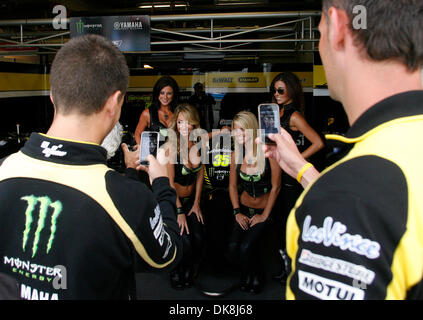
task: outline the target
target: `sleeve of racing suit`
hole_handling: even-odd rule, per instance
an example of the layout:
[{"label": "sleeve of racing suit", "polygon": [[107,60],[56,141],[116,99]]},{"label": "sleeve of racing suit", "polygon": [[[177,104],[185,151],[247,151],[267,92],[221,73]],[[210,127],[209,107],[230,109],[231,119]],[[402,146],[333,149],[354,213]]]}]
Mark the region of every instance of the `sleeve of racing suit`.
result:
[{"label": "sleeve of racing suit", "polygon": [[289,217],[287,225],[287,249],[289,257],[294,260],[291,265],[293,269],[288,280],[287,298],[304,299],[353,300],[397,298],[405,298],[407,285],[403,282],[405,269],[392,267],[398,265],[400,242],[406,232],[408,213],[408,193],[406,180],[400,168],[390,161],[372,156],[368,156],[348,161],[323,175],[300,200],[301,204]]},{"label": "sleeve of racing suit", "polygon": [[136,264],[135,267],[136,271],[144,269],[147,265],[155,269],[160,269],[167,270],[175,265],[179,260],[181,253],[181,245],[176,218],[176,191],[169,185],[169,179],[164,177],[155,179],[152,185],[152,192],[141,182],[126,178],[123,182],[121,176],[115,172],[110,172],[107,178],[107,188],[118,210],[130,229],[128,233],[133,235],[128,237],[133,246]]},{"label": "sleeve of racing suit", "polygon": [[128,178],[138,181],[140,181],[137,170],[133,168],[126,168],[124,171],[124,175]]}]

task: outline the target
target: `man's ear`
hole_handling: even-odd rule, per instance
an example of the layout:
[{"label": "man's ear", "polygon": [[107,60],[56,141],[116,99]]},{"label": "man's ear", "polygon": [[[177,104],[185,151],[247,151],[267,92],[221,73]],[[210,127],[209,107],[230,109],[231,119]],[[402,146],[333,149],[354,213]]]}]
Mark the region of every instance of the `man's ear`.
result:
[{"label": "man's ear", "polygon": [[121,92],[122,91],[117,90],[119,91],[114,92],[107,100],[104,108],[108,115],[112,117],[114,117],[117,112],[120,112],[123,96]]},{"label": "man's ear", "polygon": [[337,51],[344,50],[346,42],[347,37],[351,35],[349,24],[349,18],[345,10],[334,8],[336,7],[331,7],[328,11],[327,17],[329,21],[329,36],[328,34],[330,44],[333,48],[333,49]]},{"label": "man's ear", "polygon": [[54,107],[55,105],[52,92],[50,89],[50,94],[49,95],[51,102],[53,105]]},{"label": "man's ear", "polygon": [[57,111],[56,109],[56,105],[55,105],[51,89],[50,92],[49,96],[51,101],[51,102],[53,106],[53,112],[54,110],[53,117],[54,119],[56,116]]}]

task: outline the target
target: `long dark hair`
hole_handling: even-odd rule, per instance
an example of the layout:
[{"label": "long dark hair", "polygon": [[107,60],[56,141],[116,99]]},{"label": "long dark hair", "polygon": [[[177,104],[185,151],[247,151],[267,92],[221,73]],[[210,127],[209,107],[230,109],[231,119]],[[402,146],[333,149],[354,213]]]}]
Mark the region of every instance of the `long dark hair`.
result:
[{"label": "long dark hair", "polygon": [[170,108],[173,113],[178,103],[179,93],[179,87],[177,83],[172,77],[168,76],[162,76],[155,84],[153,90],[153,97],[152,106],[156,108],[158,110],[160,107],[160,102],[158,98],[162,89],[167,86],[168,86],[172,87],[173,91],[173,98],[171,102],[170,107]]},{"label": "long dark hair", "polygon": [[284,72],[277,75],[273,80],[270,86],[270,91],[272,94],[272,102],[275,102],[274,97],[273,92],[274,94],[275,83],[278,81],[284,81],[288,95],[292,99],[294,106],[295,104],[296,109],[304,115],[305,106],[305,102],[303,90],[301,83],[298,77],[294,74],[290,72]]}]

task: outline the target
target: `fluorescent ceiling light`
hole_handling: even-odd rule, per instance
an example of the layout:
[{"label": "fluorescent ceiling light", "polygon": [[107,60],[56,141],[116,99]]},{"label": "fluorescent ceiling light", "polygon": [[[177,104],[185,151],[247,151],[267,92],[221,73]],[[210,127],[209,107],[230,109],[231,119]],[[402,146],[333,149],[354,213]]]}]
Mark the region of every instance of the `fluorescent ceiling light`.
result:
[{"label": "fluorescent ceiling light", "polygon": [[144,64],[143,68],[144,66],[144,69],[155,69],[153,67],[147,64]]},{"label": "fluorescent ceiling light", "polygon": [[[147,3],[139,5],[138,8],[143,9],[162,8],[169,8],[172,6],[171,3],[166,2],[150,3],[152,2],[148,3]],[[186,7],[188,6],[187,3],[182,2],[178,2],[173,4],[174,7]]]},{"label": "fluorescent ceiling light", "polygon": [[215,4],[218,6],[225,6],[244,5],[249,5],[266,4],[267,2],[267,0],[215,0]]},{"label": "fluorescent ceiling light", "polygon": [[231,2],[229,3],[218,3],[215,5],[220,6],[233,6],[238,5],[236,6],[241,5],[249,5],[264,4],[261,2]]}]

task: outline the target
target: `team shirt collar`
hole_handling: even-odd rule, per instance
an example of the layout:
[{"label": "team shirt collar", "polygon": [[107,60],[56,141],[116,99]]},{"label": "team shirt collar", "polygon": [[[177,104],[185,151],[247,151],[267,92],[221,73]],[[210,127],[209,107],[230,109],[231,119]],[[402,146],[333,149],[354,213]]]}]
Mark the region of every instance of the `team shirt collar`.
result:
[{"label": "team shirt collar", "polygon": [[29,139],[21,150],[25,154],[36,159],[41,160],[63,164],[74,165],[82,165],[103,164],[107,164],[107,151],[99,145],[86,142],[67,140],[51,137],[44,134],[36,133],[32,133]]}]

